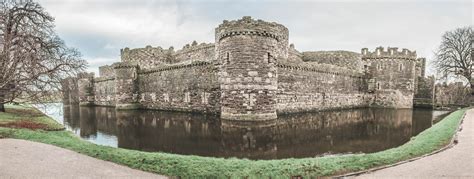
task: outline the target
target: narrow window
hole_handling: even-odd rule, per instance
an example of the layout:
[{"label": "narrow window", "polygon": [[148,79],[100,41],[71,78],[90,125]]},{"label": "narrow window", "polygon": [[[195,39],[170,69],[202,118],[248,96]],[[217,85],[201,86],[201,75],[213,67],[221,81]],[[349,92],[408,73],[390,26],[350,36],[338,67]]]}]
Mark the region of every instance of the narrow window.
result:
[{"label": "narrow window", "polygon": [[229,63],[230,61],[230,55],[228,51],[226,54],[225,61],[226,59],[226,63]]},{"label": "narrow window", "polygon": [[377,89],[380,89],[380,85],[381,84],[377,83]]},{"label": "narrow window", "polygon": [[403,69],[403,64],[399,64],[399,71],[402,71]]},{"label": "narrow window", "polygon": [[272,57],[270,53],[268,51],[267,56],[267,62],[270,63],[271,63],[271,59]]}]

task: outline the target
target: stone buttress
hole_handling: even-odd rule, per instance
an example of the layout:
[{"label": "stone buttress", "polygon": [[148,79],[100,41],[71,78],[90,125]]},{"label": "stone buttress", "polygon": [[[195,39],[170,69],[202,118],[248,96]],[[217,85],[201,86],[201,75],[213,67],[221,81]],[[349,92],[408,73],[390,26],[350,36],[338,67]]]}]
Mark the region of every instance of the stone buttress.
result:
[{"label": "stone buttress", "polygon": [[113,64],[115,75],[115,82],[116,88],[115,86],[116,96],[116,109],[139,109],[140,107],[139,101],[138,78],[139,78],[138,73],[139,68],[137,64],[130,62],[121,62]]},{"label": "stone buttress", "polygon": [[89,106],[94,105],[94,73],[83,73],[78,75],[79,77],[78,82],[79,104],[80,105],[85,106]]}]

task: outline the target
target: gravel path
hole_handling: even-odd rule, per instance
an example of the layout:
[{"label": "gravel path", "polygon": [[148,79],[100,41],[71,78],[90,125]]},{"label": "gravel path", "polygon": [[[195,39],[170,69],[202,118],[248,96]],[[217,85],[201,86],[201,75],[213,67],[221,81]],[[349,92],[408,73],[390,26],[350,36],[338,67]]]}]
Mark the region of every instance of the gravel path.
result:
[{"label": "gravel path", "polygon": [[451,148],[436,154],[410,162],[396,166],[380,170],[359,176],[356,178],[474,178],[474,109],[467,110],[467,112],[462,125],[462,129],[458,134],[458,144]]},{"label": "gravel path", "polygon": [[117,164],[97,159],[68,150],[54,146],[30,141],[13,139],[0,139],[0,178],[165,178],[167,177],[128,168]]}]

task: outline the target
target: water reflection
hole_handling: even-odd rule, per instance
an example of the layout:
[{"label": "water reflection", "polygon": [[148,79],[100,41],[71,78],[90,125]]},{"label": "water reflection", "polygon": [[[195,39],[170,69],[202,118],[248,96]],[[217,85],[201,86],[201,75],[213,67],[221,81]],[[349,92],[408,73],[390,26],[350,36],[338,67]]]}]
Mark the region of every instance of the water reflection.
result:
[{"label": "water reflection", "polygon": [[64,124],[78,135],[85,139],[96,143],[124,148],[148,151],[161,151],[171,153],[224,157],[234,157],[256,159],[297,158],[329,154],[369,152],[374,152],[398,146],[406,142],[412,137],[432,125],[434,119],[443,114],[435,113],[431,110],[407,109],[374,109],[370,108],[295,114],[287,115],[280,115],[278,120],[272,123],[255,124],[241,123],[230,123],[226,121],[220,121],[217,116],[191,113],[183,113],[145,110],[141,111],[117,111],[113,108],[105,107],[92,107],[64,106],[63,111]]}]

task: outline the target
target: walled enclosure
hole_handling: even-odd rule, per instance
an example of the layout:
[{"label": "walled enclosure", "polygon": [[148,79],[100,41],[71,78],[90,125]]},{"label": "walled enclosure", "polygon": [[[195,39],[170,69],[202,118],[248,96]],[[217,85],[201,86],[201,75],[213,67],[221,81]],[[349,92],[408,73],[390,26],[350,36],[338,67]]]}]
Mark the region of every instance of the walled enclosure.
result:
[{"label": "walled enclosure", "polygon": [[280,24],[258,20],[246,16],[241,19],[230,21],[225,20],[215,30],[215,44],[193,42],[176,51],[172,47],[166,48],[149,46],[135,49],[125,48],[121,50],[121,62],[99,67],[100,77],[93,78],[93,74],[84,74],[75,79],[66,79],[63,83],[65,102],[73,102],[74,94],[78,92],[78,102],[82,105],[114,106],[118,109],[152,109],[178,111],[212,113],[220,115],[222,119],[236,121],[259,121],[277,119],[277,114],[336,109],[367,107],[412,108],[414,94],[419,80],[424,78],[424,58],[417,59],[416,53],[405,49],[389,48],[386,52],[381,46],[371,53],[364,47],[360,53],[345,51],[320,51],[298,52],[289,41],[288,29]]}]

